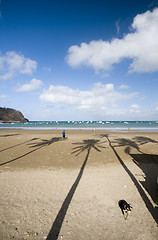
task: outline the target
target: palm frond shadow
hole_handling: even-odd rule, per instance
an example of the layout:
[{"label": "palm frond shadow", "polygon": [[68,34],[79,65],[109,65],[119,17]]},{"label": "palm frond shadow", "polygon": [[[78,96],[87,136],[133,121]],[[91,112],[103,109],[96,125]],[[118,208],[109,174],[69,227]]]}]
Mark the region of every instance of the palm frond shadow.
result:
[{"label": "palm frond shadow", "polygon": [[92,148],[99,152],[100,152],[102,151],[98,148],[105,148],[104,146],[100,145],[100,143],[104,143],[105,142],[100,142],[100,140],[92,139],[89,139],[85,140],[81,141],[83,142],[75,143],[72,144],[76,145],[80,145],[78,146],[73,148],[74,152],[73,150],[72,154],[76,154],[76,156],[80,154],[82,152],[89,149],[93,149]]},{"label": "palm frond shadow", "polygon": [[119,138],[115,139],[112,143],[114,143],[118,144],[112,147],[120,147],[124,146],[136,149],[139,152],[143,154],[144,153],[140,150],[140,146],[148,143],[158,143],[158,142],[150,138],[141,136],[137,136],[133,138],[132,137],[132,141],[131,139]]},{"label": "palm frond shadow", "polygon": [[16,147],[24,144],[30,142],[34,141],[40,138],[32,138],[31,140],[25,141],[21,143],[14,145],[11,146],[7,148],[0,150],[0,152],[2,152]]},{"label": "palm frond shadow", "polygon": [[89,140],[83,140],[83,142],[75,143],[72,144],[76,145],[80,145],[78,146],[73,148],[74,151],[71,153],[74,154],[79,155],[80,153],[86,150],[87,150],[87,154],[85,159],[82,165],[78,175],[76,179],[68,193],[54,221],[51,229],[48,234],[47,239],[48,240],[57,240],[63,223],[65,217],[70,204],[72,199],[74,195],[78,185],[82,177],[86,164],[87,163],[90,152],[90,151],[93,147],[96,151],[101,152],[99,148],[99,147],[103,147],[99,145],[100,140],[91,139],[87,139]]},{"label": "palm frond shadow", "polygon": [[55,137],[48,140],[46,139],[42,139],[40,142],[32,144],[32,143],[26,145],[30,145],[30,148],[35,148],[48,146],[54,143],[62,140],[62,138],[60,137]]},{"label": "palm frond shadow", "polygon": [[158,143],[158,141],[152,139],[147,137],[137,136],[132,139],[141,145],[149,143]]},{"label": "palm frond shadow", "polygon": [[139,151],[140,151],[138,144],[134,141],[129,139],[122,138],[118,138],[113,141],[111,142],[118,145],[114,145],[113,147],[117,147],[128,146],[134,148]]},{"label": "palm frond shadow", "polygon": [[26,156],[42,148],[50,145],[54,143],[62,140],[62,138],[60,137],[54,137],[56,138],[52,138],[48,140],[43,140],[37,143],[30,143],[26,145],[30,145],[29,149],[30,148],[34,148],[34,149],[26,153],[21,155],[22,156],[17,157],[6,162],[0,164],[0,166],[2,166],[9,163],[13,162]]}]

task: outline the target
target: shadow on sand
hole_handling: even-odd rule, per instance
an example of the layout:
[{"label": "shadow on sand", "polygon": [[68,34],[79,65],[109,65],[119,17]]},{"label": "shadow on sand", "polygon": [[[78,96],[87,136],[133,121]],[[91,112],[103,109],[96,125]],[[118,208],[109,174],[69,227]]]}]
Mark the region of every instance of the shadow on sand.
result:
[{"label": "shadow on sand", "polygon": [[32,139],[27,141],[14,145],[11,146],[7,148],[0,150],[0,152],[2,152],[13,148],[24,144],[27,143],[31,142],[32,141],[37,140],[39,138],[34,138]]},{"label": "shadow on sand", "polygon": [[3,135],[0,135],[0,137],[7,137],[21,135],[19,134],[7,134]]},{"label": "shadow on sand", "polygon": [[101,152],[98,147],[105,148],[99,145],[99,143],[101,141],[94,139],[89,139],[87,140],[83,140],[82,142],[76,143],[72,143],[75,145],[80,145],[78,146],[73,148],[73,150],[72,154],[76,154],[76,156],[80,154],[82,152],[86,150],[87,150],[87,154],[85,159],[82,165],[78,175],[76,179],[66,197],[58,213],[50,231],[47,237],[47,240],[57,240],[60,232],[61,227],[68,209],[71,201],[73,197],[79,183],[83,174],[85,168],[90,152],[92,148],[99,152]]},{"label": "shadow on sand", "polygon": [[[13,162],[22,158],[42,148],[46,146],[48,146],[56,142],[63,140],[63,138],[59,137],[56,137],[52,138],[48,140],[44,140],[44,139],[39,142],[35,143],[30,143],[26,145],[30,145],[29,149],[30,148],[32,148],[34,149],[20,156],[10,160],[6,162],[0,164],[0,166],[2,166],[9,163]],[[29,141],[35,140],[37,139],[33,139]],[[20,143],[19,145],[21,145]]]},{"label": "shadow on sand", "polygon": [[[106,138],[109,144],[109,145],[115,154],[120,163],[131,179],[135,185],[146,206],[156,223],[158,223],[158,207],[154,207],[144,190],[143,187],[144,187],[152,198],[154,200],[155,200],[157,196],[156,175],[158,176],[158,170],[157,166],[158,162],[158,157],[157,155],[147,154],[143,153],[140,149],[139,146],[147,143],[157,143],[157,141],[144,137],[137,137],[133,138],[133,140],[121,138],[115,139],[115,141],[111,142],[108,134],[103,134],[105,135],[101,135],[101,136]],[[139,182],[125,164],[115,149],[115,147],[120,147],[122,146],[126,146],[125,151],[128,154],[133,158],[133,162],[137,164],[137,166],[141,168],[145,175],[144,180],[146,181]],[[139,153],[140,154],[130,154],[130,150],[131,148],[135,148]],[[116,143],[118,145],[113,146],[112,143]]]},{"label": "shadow on sand", "polygon": [[[126,153],[130,155],[134,163],[141,169],[143,173],[142,178],[143,176],[143,180],[139,181],[140,183],[143,187],[148,193],[155,203],[158,198],[158,159],[158,155],[150,154],[144,154],[146,153],[140,154],[131,154],[131,149],[130,147],[126,147],[125,152]],[[158,212],[157,213],[157,223],[158,221]],[[158,207],[157,210],[158,211]]]},{"label": "shadow on sand", "polygon": [[115,143],[118,144],[112,147],[118,147],[127,146],[133,148],[135,148],[138,152],[143,153],[145,153],[140,150],[140,146],[148,143],[158,143],[158,142],[152,139],[147,137],[137,136],[132,139],[133,140],[123,138],[119,138],[115,139],[115,141],[111,143]]}]

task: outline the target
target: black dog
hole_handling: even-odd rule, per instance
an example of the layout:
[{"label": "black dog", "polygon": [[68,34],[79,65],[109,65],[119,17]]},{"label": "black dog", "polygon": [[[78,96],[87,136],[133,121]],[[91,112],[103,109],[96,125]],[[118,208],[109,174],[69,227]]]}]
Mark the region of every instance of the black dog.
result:
[{"label": "black dog", "polygon": [[125,220],[126,220],[128,216],[128,212],[131,211],[132,206],[129,204],[124,200],[120,200],[118,203],[118,204],[121,209],[122,213],[124,216]]}]

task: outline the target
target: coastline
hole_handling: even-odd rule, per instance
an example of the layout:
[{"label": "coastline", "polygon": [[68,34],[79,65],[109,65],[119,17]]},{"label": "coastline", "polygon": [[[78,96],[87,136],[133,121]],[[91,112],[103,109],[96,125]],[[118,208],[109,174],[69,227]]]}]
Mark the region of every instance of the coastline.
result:
[{"label": "coastline", "polygon": [[158,132],[158,121],[107,121],[29,121],[31,122],[23,123],[15,123],[15,122],[3,124],[2,122],[0,125],[0,129],[14,129],[35,130],[78,130],[83,131],[87,130],[92,131],[90,130],[96,131],[94,130],[104,131],[119,132],[126,131],[126,132],[130,131],[137,132],[135,131],[144,132]]},{"label": "coastline", "polygon": [[95,131],[93,132],[97,131],[102,132],[100,131],[107,132],[117,132],[119,133],[124,132],[128,133],[129,132],[135,132],[154,133],[158,133],[158,128],[87,128],[72,128],[62,127],[58,128],[52,127],[53,128],[39,127],[9,127],[0,127],[0,131],[9,131],[11,130],[16,131],[20,130],[29,131],[47,131],[45,132],[52,131],[62,131],[63,129],[67,131],[90,131],[88,132]]},{"label": "coastline", "polygon": [[[2,240],[19,239],[26,239],[30,238],[39,240],[44,239],[63,239],[68,240],[81,239],[86,240],[91,239],[102,240],[106,239],[110,240],[123,239],[131,240],[140,239],[156,240],[158,233],[158,209],[155,203],[157,196],[158,185],[156,180],[158,165],[158,154],[157,149],[158,137],[158,133],[154,132],[120,132],[83,130],[66,130],[66,139],[62,139],[62,130],[36,130],[10,129],[0,131],[0,177],[1,201],[0,208],[1,228],[0,233]],[[133,208],[127,220],[125,220],[118,206],[119,199],[124,199],[131,204]],[[55,234],[55,238],[51,237]]]}]

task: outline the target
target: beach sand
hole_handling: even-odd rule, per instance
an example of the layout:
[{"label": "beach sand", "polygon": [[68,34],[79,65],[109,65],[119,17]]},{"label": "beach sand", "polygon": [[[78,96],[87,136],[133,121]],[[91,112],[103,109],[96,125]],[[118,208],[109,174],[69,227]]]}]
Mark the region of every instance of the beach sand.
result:
[{"label": "beach sand", "polygon": [[[0,131],[0,225],[0,239],[5,240],[40,239],[87,240],[91,239],[100,240],[114,240],[118,239],[133,240],[158,240],[158,207],[155,202],[158,198],[158,185],[157,181],[158,173],[158,133],[124,132],[117,133],[117,132],[70,130],[66,130],[66,139],[62,139],[62,131],[56,130],[29,130],[9,129]],[[117,202],[123,198],[133,207],[126,221]]]}]

